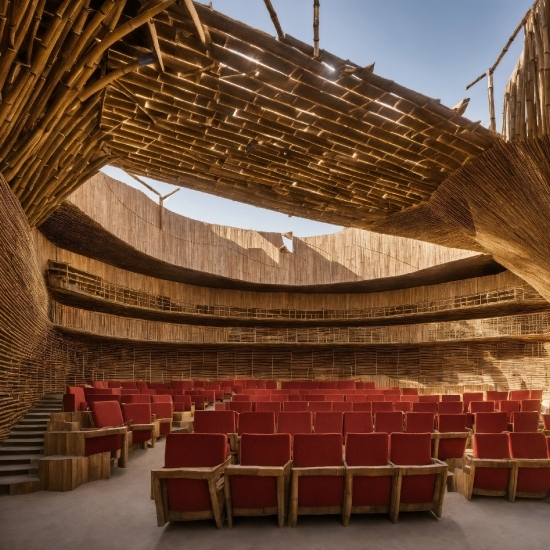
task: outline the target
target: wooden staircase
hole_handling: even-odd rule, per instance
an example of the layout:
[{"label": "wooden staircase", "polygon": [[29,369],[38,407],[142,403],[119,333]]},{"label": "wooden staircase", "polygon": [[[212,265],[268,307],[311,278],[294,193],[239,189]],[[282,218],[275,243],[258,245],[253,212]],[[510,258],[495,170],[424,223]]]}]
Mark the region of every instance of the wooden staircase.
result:
[{"label": "wooden staircase", "polygon": [[39,402],[25,414],[13,428],[8,437],[0,447],[0,494],[7,493],[11,495],[24,494],[37,491],[41,489],[40,481],[38,475],[38,461],[43,455],[44,435],[51,412],[62,412],[62,394],[58,393],[45,394]]}]

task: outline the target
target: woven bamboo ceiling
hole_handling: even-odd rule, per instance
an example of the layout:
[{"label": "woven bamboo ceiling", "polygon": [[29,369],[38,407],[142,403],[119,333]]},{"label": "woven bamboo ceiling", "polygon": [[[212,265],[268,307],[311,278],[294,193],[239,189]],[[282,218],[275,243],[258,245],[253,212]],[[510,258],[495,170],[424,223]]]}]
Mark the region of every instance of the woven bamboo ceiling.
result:
[{"label": "woven bamboo ceiling", "polygon": [[441,103],[374,74],[372,66],[364,68],[278,32],[277,38],[237,22],[203,5],[186,0],[152,0],[144,4],[120,0],[34,0],[23,3],[10,0],[0,4],[0,34],[5,52],[0,61],[1,118],[0,169],[20,200],[32,224],[41,223],[68,194],[106,164],[114,164],[134,173],[292,214],[335,223],[361,227],[400,210],[426,201],[445,178],[494,144],[494,135],[477,123],[472,123]]}]

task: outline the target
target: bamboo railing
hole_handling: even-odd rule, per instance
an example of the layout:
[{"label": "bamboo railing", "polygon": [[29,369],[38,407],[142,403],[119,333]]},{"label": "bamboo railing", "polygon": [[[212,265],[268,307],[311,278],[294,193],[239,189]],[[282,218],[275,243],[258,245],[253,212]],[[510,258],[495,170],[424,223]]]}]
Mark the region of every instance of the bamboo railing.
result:
[{"label": "bamboo railing", "polygon": [[508,288],[502,288],[469,295],[448,297],[416,303],[364,309],[311,310],[247,308],[225,305],[207,304],[203,305],[162,295],[157,295],[126,287],[122,285],[108,282],[100,277],[75,268],[68,264],[50,261],[46,273],[50,287],[71,290],[78,290],[92,296],[127,305],[168,312],[231,318],[252,319],[319,320],[351,320],[395,317],[465,309],[497,304],[531,302],[545,302],[541,295],[527,285]]}]

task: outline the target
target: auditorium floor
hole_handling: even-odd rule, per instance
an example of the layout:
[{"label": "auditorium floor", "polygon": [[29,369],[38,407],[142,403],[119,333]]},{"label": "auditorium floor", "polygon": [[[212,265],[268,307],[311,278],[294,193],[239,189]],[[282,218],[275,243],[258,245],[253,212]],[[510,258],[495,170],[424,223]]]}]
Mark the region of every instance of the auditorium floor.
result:
[{"label": "auditorium floor", "polygon": [[399,524],[393,525],[385,516],[352,516],[349,528],[342,527],[337,516],[298,517],[298,527],[278,529],[275,518],[236,518],[234,528],[217,531],[213,521],[174,523],[161,528],[157,527],[154,504],[149,498],[151,468],[162,467],[164,446],[163,440],[153,450],[132,452],[128,469],[115,469],[110,480],[90,483],[68,493],[42,492],[21,496],[0,496],[0,550],[98,550],[185,549],[200,550],[252,549],[273,550],[375,549],[467,550],[548,549],[550,538],[550,500],[518,500],[513,505],[501,498],[475,497],[470,503],[457,493],[447,493],[442,518],[438,521],[428,512],[400,514]]}]

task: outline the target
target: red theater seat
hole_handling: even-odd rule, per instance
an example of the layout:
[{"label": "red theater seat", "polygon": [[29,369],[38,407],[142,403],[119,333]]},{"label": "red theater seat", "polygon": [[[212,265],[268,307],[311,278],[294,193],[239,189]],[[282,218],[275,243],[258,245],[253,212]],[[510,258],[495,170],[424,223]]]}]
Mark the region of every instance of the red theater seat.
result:
[{"label": "red theater seat", "polygon": [[90,408],[94,427],[99,429],[110,428],[123,428],[120,434],[114,437],[110,437],[101,442],[90,442],[88,448],[84,450],[86,456],[100,452],[109,451],[113,453],[120,451],[119,466],[123,467],[127,466],[129,446],[131,438],[124,423],[120,405],[117,401],[103,401],[90,404]]},{"label": "red theater seat", "polygon": [[222,411],[196,411],[194,417],[194,433],[207,433],[211,434],[215,433],[232,434],[237,432],[237,416],[235,412],[230,410]]},{"label": "red theater seat", "polygon": [[534,411],[538,413],[540,413],[541,409],[541,401],[537,399],[531,399],[527,400],[524,400],[520,401],[520,412]]},{"label": "red theater seat", "polygon": [[326,401],[313,401],[309,402],[308,407],[309,411],[313,413],[320,412],[328,412],[332,411],[332,402]]},{"label": "red theater seat", "polygon": [[[445,461],[452,460],[457,461],[462,459],[467,444],[469,433],[466,427],[466,414],[441,414],[437,416],[437,428],[438,432],[434,450],[434,456],[440,460]],[[452,464],[452,471],[456,464]]]},{"label": "red theater seat", "polygon": [[433,413],[411,412],[407,412],[405,415],[405,433],[430,433],[434,432],[435,420],[435,416]]},{"label": "red theater seat", "polygon": [[463,414],[463,403],[460,401],[443,401],[438,404],[438,414]]},{"label": "red theater seat", "polygon": [[273,401],[267,402],[258,402],[254,403],[254,407],[256,412],[272,412],[275,414],[276,418],[281,411],[281,402]]},{"label": "red theater seat", "polygon": [[378,412],[391,412],[395,410],[393,402],[372,402],[372,411],[373,415]]},{"label": "red theater seat", "polygon": [[234,411],[239,413],[246,412],[252,412],[252,402],[248,401],[234,401],[228,403],[228,407],[230,411]]},{"label": "red theater seat", "polygon": [[192,405],[191,396],[187,395],[175,395],[174,398],[174,411],[178,412],[192,411]]},{"label": "red theater seat", "polygon": [[469,407],[469,412],[473,414],[481,412],[495,412],[495,403],[492,401],[471,401]]},{"label": "red theater seat", "polygon": [[342,456],[343,439],[341,434],[302,434],[294,435],[294,445],[291,490],[289,513],[289,525],[295,528],[298,515],[307,514],[341,514],[343,503],[344,475],[345,471]]},{"label": "red theater seat", "polygon": [[422,403],[437,403],[441,401],[441,396],[437,394],[433,394],[435,395],[423,395],[419,396],[419,402]]},{"label": "red theater seat", "polygon": [[332,412],[349,412],[353,411],[353,407],[354,403],[352,402],[331,402],[332,404]]},{"label": "red theater seat", "polygon": [[539,413],[534,411],[528,411],[524,412],[516,412],[512,413],[512,423],[510,427],[512,432],[537,432],[539,423]]},{"label": "red theater seat", "polygon": [[460,402],[463,400],[462,399],[461,395],[457,394],[443,394],[441,397],[441,402]]},{"label": "red theater seat", "polygon": [[545,436],[541,433],[510,433],[509,438],[510,456],[515,462],[514,466],[518,469],[514,497],[537,498],[546,498],[550,489],[550,460],[547,454],[547,449]]},{"label": "red theater seat", "polygon": [[84,390],[80,387],[73,387],[69,386],[66,388],[66,392],[63,396],[63,412],[71,412],[86,411],[88,407]]},{"label": "red theater seat", "polygon": [[519,401],[526,400],[530,399],[531,395],[530,390],[510,390],[508,399],[511,400],[515,400]]},{"label": "red theater seat", "polygon": [[307,411],[308,409],[308,403],[304,401],[289,401],[287,402],[283,402],[283,405],[282,410],[285,411],[297,412],[300,411]]},{"label": "red theater seat", "polygon": [[511,421],[511,417],[514,412],[520,412],[520,401],[500,401],[498,404],[498,410],[502,412],[506,412],[509,423]]},{"label": "red theater seat", "polygon": [[148,449],[148,442],[151,441],[151,446],[155,446],[155,438],[153,437],[156,427],[151,418],[151,405],[144,403],[126,403],[121,405],[122,415],[125,422],[130,424],[129,429],[132,433],[132,444],[141,444],[143,449]]},{"label": "red theater seat", "polygon": [[483,392],[464,392],[463,395],[464,411],[465,413],[469,411],[469,408],[470,402],[475,401],[482,401],[484,400],[484,396]]},{"label": "red theater seat", "polygon": [[346,412],[344,415],[344,435],[351,433],[369,433],[373,432],[373,422],[372,413],[368,412]]},{"label": "red theater seat", "polygon": [[420,402],[416,403],[412,403],[412,412],[427,412],[435,414],[437,413],[438,406],[438,402]]},{"label": "red theater seat", "polygon": [[506,496],[510,501],[513,497],[513,478],[511,474],[512,464],[510,457],[507,433],[476,433],[473,437],[473,456],[465,453],[463,468],[455,471],[457,478],[457,486],[467,500],[471,500],[473,494],[491,496]]},{"label": "red theater seat", "polygon": [[502,391],[488,390],[486,393],[486,400],[489,401],[495,401],[493,402],[497,403],[500,401],[507,400],[508,398],[508,392],[506,391]]},{"label": "red theater seat", "polygon": [[397,471],[389,462],[389,435],[385,433],[349,433],[345,440],[345,490],[343,520],[343,525],[348,525],[351,513],[390,513],[390,508],[393,482]]},{"label": "red theater seat", "polygon": [[374,413],[374,432],[384,432],[390,434],[394,432],[403,432],[404,427],[403,422],[403,413],[400,411],[395,411],[389,412],[382,411]]},{"label": "red theater seat", "polygon": [[158,424],[158,436],[164,436],[171,432],[172,430],[173,410],[173,406],[171,402],[152,402],[151,405],[151,413],[156,416],[156,421]]},{"label": "red theater seat", "polygon": [[227,456],[227,436],[223,434],[194,434],[169,434],[166,439],[165,458],[165,468],[152,471],[152,484],[157,516],[157,524],[163,527],[168,521],[183,520],[214,519],[218,528],[222,528],[225,503],[223,475],[224,469],[230,460]]},{"label": "red theater seat", "polygon": [[312,418],[312,413],[308,411],[306,412],[283,411],[279,414],[278,425],[278,433],[287,433],[291,435],[308,433],[306,434],[311,434],[313,425]]},{"label": "red theater seat", "polygon": [[262,435],[246,433],[241,437],[239,465],[228,465],[225,469],[225,491],[228,527],[232,528],[234,516],[267,515],[277,515],[279,527],[284,526],[287,499],[291,465],[291,438],[289,434],[278,434]]},{"label": "red theater seat", "polygon": [[395,492],[395,498],[391,505],[390,517],[393,522],[397,522],[400,511],[411,511],[428,510],[434,513],[437,517],[441,517],[448,469],[447,463],[432,458],[432,452],[431,433],[391,433],[390,438],[390,462],[397,467],[399,476],[401,481],[400,490]]},{"label": "red theater seat", "polygon": [[410,412],[412,409],[412,403],[408,401],[403,401],[401,402],[394,402],[394,410],[399,411],[405,412]]},{"label": "red theater seat", "polygon": [[343,412],[317,412],[314,416],[314,433],[337,433],[342,434],[343,428]]},{"label": "red theater seat", "polygon": [[501,433],[508,430],[508,425],[507,414],[504,412],[478,412],[480,413],[475,413],[474,428],[475,433]]},{"label": "red theater seat", "polygon": [[275,413],[271,411],[264,412],[244,412],[239,415],[238,430],[239,435],[247,433],[254,434],[274,434],[276,431],[276,420]]}]

